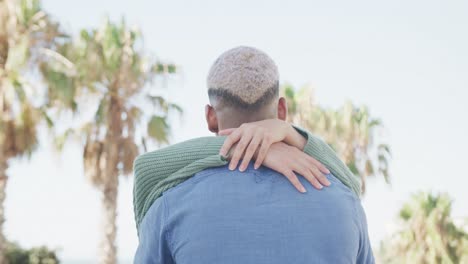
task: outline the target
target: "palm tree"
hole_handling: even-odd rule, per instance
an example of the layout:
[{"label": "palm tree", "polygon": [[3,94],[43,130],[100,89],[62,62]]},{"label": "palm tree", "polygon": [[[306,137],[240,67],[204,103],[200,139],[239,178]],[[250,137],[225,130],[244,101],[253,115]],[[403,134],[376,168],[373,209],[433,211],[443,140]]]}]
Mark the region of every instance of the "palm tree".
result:
[{"label": "palm tree", "polygon": [[35,68],[43,59],[54,53],[53,48],[59,33],[57,24],[53,23],[42,9],[38,0],[0,0],[0,263],[6,263],[5,256],[5,238],[3,232],[3,225],[5,221],[4,205],[6,189],[8,161],[13,158],[25,155],[30,155],[35,149],[38,143],[37,136],[37,128],[41,120],[46,120],[51,126],[51,121],[47,116],[46,111],[37,99],[42,93],[41,87],[32,85],[38,82],[31,79]]},{"label": "palm tree", "polygon": [[452,202],[447,194],[436,194],[420,192],[414,195],[410,201],[404,205],[400,211],[399,218],[402,228],[385,243],[382,244],[382,260],[386,263],[454,263],[468,263],[468,233],[461,228],[456,226],[451,217],[451,208]]},{"label": "palm tree", "polygon": [[[129,28],[124,21],[118,24],[106,20],[99,28],[92,30],[82,30],[80,36],[74,41],[61,46],[58,51],[73,63],[73,67],[63,72],[61,67],[44,67],[43,75],[49,80],[51,91],[57,91],[49,94],[49,99],[53,101],[60,97],[65,97],[72,108],[85,113],[92,108],[92,118],[73,130],[67,130],[66,134],[71,131],[80,136],[83,144],[83,158],[85,174],[92,184],[102,192],[102,199],[104,219],[101,263],[116,263],[116,224],[119,175],[128,175],[132,172],[134,160],[142,148],[146,149],[145,138],[152,138],[159,142],[167,142],[169,130],[167,118],[172,109],[182,111],[178,106],[167,102],[164,97],[153,94],[149,89],[155,77],[162,74],[174,73],[176,69],[175,65],[155,62],[138,47],[142,41],[141,36],[137,30]],[[145,122],[146,129],[140,129]],[[148,117],[149,112],[155,113]],[[156,108],[151,112],[151,106]],[[64,142],[63,138],[59,141]]]},{"label": "palm tree", "polygon": [[362,185],[362,192],[365,193],[366,179],[369,176],[381,174],[388,184],[389,180],[388,161],[390,157],[390,149],[388,145],[384,144],[379,144],[375,147],[375,136],[377,129],[382,127],[381,121],[371,117],[369,111],[365,106],[359,107],[354,106],[351,102],[347,102],[341,107],[335,110],[322,107],[316,104],[314,100],[313,91],[308,85],[296,92],[294,88],[290,85],[283,85],[282,90],[283,95],[288,101],[289,122],[299,124],[320,136],[337,152],[340,157],[354,174],[360,177]]}]

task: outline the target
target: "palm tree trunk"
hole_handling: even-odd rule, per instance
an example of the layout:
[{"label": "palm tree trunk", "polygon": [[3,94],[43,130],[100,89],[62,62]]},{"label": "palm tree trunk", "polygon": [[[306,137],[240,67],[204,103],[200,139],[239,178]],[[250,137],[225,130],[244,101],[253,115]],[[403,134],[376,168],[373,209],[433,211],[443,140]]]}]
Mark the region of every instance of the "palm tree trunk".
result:
[{"label": "palm tree trunk", "polygon": [[116,101],[115,97],[112,97],[110,102],[109,117],[109,126],[105,141],[107,145],[106,150],[107,155],[105,173],[106,173],[103,188],[104,223],[103,230],[104,230],[103,255],[102,264],[115,264],[117,261],[117,254],[116,237],[117,229],[116,225],[117,209],[117,201],[119,178],[119,171],[118,166],[119,160],[120,140],[122,132],[121,117],[120,104]]},{"label": "palm tree trunk", "polygon": [[0,153],[0,263],[4,264],[5,262],[6,264],[6,240],[3,231],[3,225],[5,221],[4,207],[4,203],[6,195],[6,191],[7,177],[6,172],[8,164],[7,163],[6,159],[2,158],[2,156]]},{"label": "palm tree trunk", "polygon": [[[119,179],[118,160],[118,143],[109,139],[107,149],[107,159],[105,173],[106,173],[103,188],[103,198],[102,202],[104,211],[104,220],[102,229],[104,237],[102,243],[102,255],[101,264],[117,264],[117,253],[116,238],[117,228],[116,224],[117,212],[117,203]],[[112,138],[112,133],[108,133],[108,139]]]},{"label": "palm tree trunk", "polygon": [[118,180],[119,182],[118,174],[116,173],[109,182],[104,188],[102,201],[104,212],[103,231],[104,235],[102,243],[102,254],[100,263],[105,264],[115,264],[117,261],[117,253],[116,238],[117,228],[116,224],[117,210]]}]

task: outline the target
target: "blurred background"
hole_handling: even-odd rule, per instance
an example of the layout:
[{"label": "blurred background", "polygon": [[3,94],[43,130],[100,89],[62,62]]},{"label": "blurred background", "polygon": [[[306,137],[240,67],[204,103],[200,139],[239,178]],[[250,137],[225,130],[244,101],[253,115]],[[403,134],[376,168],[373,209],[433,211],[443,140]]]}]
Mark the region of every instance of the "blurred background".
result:
[{"label": "blurred background", "polygon": [[210,135],[204,120],[204,105],[208,102],[205,81],[210,64],[225,50],[241,45],[254,46],[268,53],[276,62],[280,71],[282,92],[289,100],[290,121],[306,128],[325,139],[363,182],[363,197],[374,253],[379,263],[468,263],[468,220],[466,153],[468,146],[468,33],[468,2],[463,0],[327,1],[216,1],[212,0],[190,1],[118,1],[0,0],[0,263],[131,263],[138,243],[132,205],[132,162],[138,154],[195,137]]}]

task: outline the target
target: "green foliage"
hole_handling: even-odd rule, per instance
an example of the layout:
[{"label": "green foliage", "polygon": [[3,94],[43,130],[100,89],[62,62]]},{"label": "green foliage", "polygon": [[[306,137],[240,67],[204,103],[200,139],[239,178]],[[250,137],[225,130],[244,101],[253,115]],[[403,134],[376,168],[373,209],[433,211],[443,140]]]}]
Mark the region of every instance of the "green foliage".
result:
[{"label": "green foliage", "polygon": [[0,105],[0,149],[3,153],[3,157],[8,158],[24,155],[30,155],[37,147],[37,127],[43,119],[50,127],[52,124],[51,119],[46,117],[46,109],[41,107],[38,102],[44,95],[44,89],[37,89],[36,82],[26,77],[28,73],[34,72],[41,63],[49,59],[45,51],[54,53],[51,49],[55,44],[60,35],[58,25],[52,21],[46,13],[42,11],[39,0],[19,0],[15,1],[0,1]]},{"label": "green foliage", "polygon": [[[105,165],[110,162],[102,160],[109,157],[109,144],[119,144],[121,155],[111,155],[118,158],[119,174],[127,175],[131,172],[130,165],[138,153],[140,142],[145,142],[143,138],[152,139],[157,142],[167,143],[170,129],[167,120],[168,114],[173,111],[181,113],[182,109],[177,105],[167,101],[164,97],[150,93],[149,89],[155,77],[176,72],[177,67],[172,64],[165,64],[154,60],[140,48],[142,40],[141,34],[137,29],[129,27],[123,19],[115,24],[107,19],[98,28],[82,30],[80,35],[68,42],[63,43],[57,47],[61,60],[54,60],[52,64],[48,64],[41,68],[44,76],[50,88],[48,102],[61,102],[64,109],[70,109],[75,112],[81,109],[95,108],[93,120],[87,120],[79,126],[71,128],[76,132],[68,132],[54,140],[61,148],[71,134],[80,135],[85,142],[85,170],[92,182],[99,186],[106,182],[109,176],[104,175]],[[96,105],[87,104],[87,101],[98,100]],[[136,131],[139,127],[148,128],[140,133]],[[132,148],[131,152],[124,150],[125,147]],[[81,105],[77,105],[79,101],[85,102]],[[107,146],[102,148],[97,146]]]},{"label": "green foliage", "polygon": [[59,59],[42,67],[43,75],[49,85],[48,104],[61,103],[62,108],[78,114],[83,111],[94,113],[93,117],[73,123],[64,134],[54,141],[60,149],[72,135],[78,136],[83,144],[83,159],[85,175],[93,185],[103,191],[103,201],[105,209],[106,229],[105,238],[102,244],[102,263],[114,263],[116,258],[115,235],[116,231],[115,218],[115,208],[117,203],[118,177],[131,175],[134,161],[147,138],[162,143],[168,143],[169,127],[167,119],[171,111],[181,112],[180,107],[169,102],[162,96],[154,96],[150,89],[156,77],[176,72],[177,67],[171,64],[163,64],[151,58],[141,47],[142,38],[138,30],[127,25],[123,19],[115,24],[107,19],[98,28],[81,31],[79,36],[58,46]]},{"label": "green foliage", "polygon": [[468,263],[468,234],[463,228],[456,225],[451,217],[451,209],[452,201],[446,193],[436,194],[420,192],[414,195],[410,201],[404,204],[399,214],[399,219],[401,228],[391,237],[382,244],[380,254],[384,263],[413,263],[417,264],[421,263],[442,263],[447,264]]},{"label": "green foliage", "polygon": [[10,49],[8,59],[6,66],[6,69],[11,71],[21,69],[24,67],[30,54],[29,51],[30,44],[30,40],[29,36],[25,35],[27,36],[21,36],[16,45]]},{"label": "green foliage", "polygon": [[297,91],[290,85],[287,84],[282,87],[282,93],[288,101],[289,121],[300,125],[318,135],[322,137],[338,154],[352,172],[361,179],[363,193],[364,191],[367,176],[382,175],[387,183],[389,183],[389,161],[391,154],[389,145],[379,143],[379,138],[375,138],[378,130],[382,128],[381,120],[371,117],[369,109],[364,106],[355,106],[351,102],[347,102],[342,106],[337,109],[326,108],[315,103],[313,91],[309,87],[305,87]]},{"label": "green foliage", "polygon": [[19,20],[23,25],[23,26],[27,26],[35,20],[38,15],[37,14],[41,12],[41,6],[40,1],[36,0],[20,0],[18,5],[17,12],[17,16]]},{"label": "green foliage", "polygon": [[167,137],[169,128],[165,118],[158,116],[152,116],[152,117],[148,123],[147,132],[150,137],[155,139],[160,142],[167,143],[168,141]]},{"label": "green foliage", "polygon": [[[1,177],[6,177],[7,166],[10,159],[22,156],[31,156],[32,152],[38,148],[37,129],[39,125],[43,120],[50,128],[53,124],[42,102],[47,90],[38,84],[37,79],[30,78],[31,75],[37,76],[37,70],[42,62],[51,60],[50,54],[55,54],[54,49],[56,42],[61,35],[57,24],[41,9],[40,0],[0,0],[0,165],[0,173]],[[10,263],[53,263],[47,260],[46,251],[41,249],[26,251],[13,248],[11,257],[14,259]],[[3,229],[3,224],[5,219],[3,205],[6,178],[3,178],[0,191],[0,263],[5,262],[5,247]]]},{"label": "green foliage", "polygon": [[56,264],[60,263],[54,251],[47,248],[43,246],[35,248],[28,249],[24,249],[20,248],[17,244],[13,243],[7,243],[6,254],[7,260],[9,264]]},{"label": "green foliage", "polygon": [[[93,118],[83,121],[83,115],[78,116],[79,122],[73,122],[72,127],[60,127],[66,131],[54,141],[61,149],[67,140],[73,136],[77,137],[84,142],[83,156],[85,173],[96,187],[107,190],[104,196],[105,207],[111,216],[107,218],[109,231],[105,232],[108,237],[104,246],[109,262],[115,262],[115,220],[112,212],[116,205],[118,179],[119,175],[129,175],[132,171],[133,161],[139,153],[141,146],[140,142],[144,142],[148,139],[164,143],[168,143],[169,127],[167,119],[171,111],[182,113],[181,108],[160,96],[154,96],[150,89],[156,77],[174,73],[179,69],[173,64],[162,63],[155,60],[141,49],[142,37],[139,31],[128,26],[123,19],[116,23],[106,20],[97,28],[83,31],[75,38],[69,38],[59,31],[58,24],[51,21],[46,13],[41,10],[40,0],[0,0],[0,155],[2,164],[7,159],[25,154],[31,154],[37,146],[37,127],[42,120],[51,128],[63,112],[73,113],[75,117],[83,112],[92,111],[97,107]],[[28,251],[12,248],[15,263],[56,263],[48,261],[48,251],[43,248],[33,249]],[[34,76],[42,78],[46,85],[37,85],[37,80],[31,81],[25,76],[32,72]],[[2,237],[0,232],[0,262],[2,262]],[[4,216],[0,215],[0,224]],[[51,117],[50,113],[58,114]]]}]

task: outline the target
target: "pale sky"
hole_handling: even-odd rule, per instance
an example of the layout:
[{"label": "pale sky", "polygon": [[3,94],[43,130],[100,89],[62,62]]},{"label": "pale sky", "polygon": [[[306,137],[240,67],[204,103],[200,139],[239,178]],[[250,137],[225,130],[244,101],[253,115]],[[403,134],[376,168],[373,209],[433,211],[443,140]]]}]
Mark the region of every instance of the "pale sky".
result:
[{"label": "pale sky", "polygon": [[[144,35],[146,49],[160,58],[182,66],[183,75],[168,88],[170,99],[181,104],[185,111],[184,120],[174,122],[172,143],[199,136],[209,135],[204,123],[203,108],[207,101],[205,79],[209,66],[219,54],[228,49],[240,45],[254,46],[267,52],[278,64],[282,82],[289,82],[299,87],[309,82],[315,87],[318,103],[336,108],[348,99],[355,103],[368,105],[372,115],[382,119],[387,131],[379,135],[387,139],[393,150],[391,169],[392,186],[385,185],[382,179],[371,179],[363,202],[367,215],[371,240],[376,250],[382,239],[391,232],[399,207],[412,193],[421,190],[446,191],[454,199],[453,216],[468,216],[466,159],[468,127],[468,7],[468,1],[370,1],[296,1],[254,1],[250,0],[224,1],[207,0],[193,1],[150,1],[84,0],[78,1],[44,0],[45,9],[75,32],[82,27],[97,26],[105,14],[116,20],[123,14],[128,23],[140,27]],[[58,249],[63,263],[96,263],[100,230],[100,194],[84,179],[79,146],[69,145],[61,157],[50,150],[50,144],[44,144],[31,159],[11,162],[7,192],[6,211],[7,220],[5,228],[8,238],[26,246],[46,245]],[[119,194],[118,243],[121,264],[131,260],[138,244],[132,209],[132,178],[122,180]],[[46,141],[47,135],[40,137]]]}]

